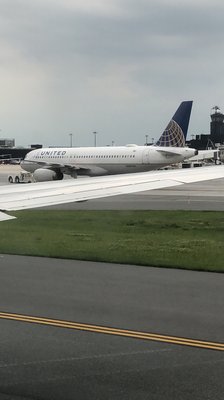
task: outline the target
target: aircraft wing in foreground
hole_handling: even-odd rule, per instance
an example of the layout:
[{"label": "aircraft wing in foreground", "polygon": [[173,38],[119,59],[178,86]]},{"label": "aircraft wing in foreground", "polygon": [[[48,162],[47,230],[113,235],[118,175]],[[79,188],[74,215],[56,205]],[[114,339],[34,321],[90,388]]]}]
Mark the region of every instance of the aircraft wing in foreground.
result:
[{"label": "aircraft wing in foreground", "polygon": [[186,169],[168,170],[139,173],[117,175],[102,177],[72,179],[68,179],[60,181],[50,182],[33,183],[25,185],[11,185],[1,186],[0,205],[0,220],[4,220],[14,218],[4,212],[49,206],[66,203],[81,201],[144,191],[181,185],[185,183],[190,183],[215,179],[224,177],[224,165],[213,166],[198,168]]}]

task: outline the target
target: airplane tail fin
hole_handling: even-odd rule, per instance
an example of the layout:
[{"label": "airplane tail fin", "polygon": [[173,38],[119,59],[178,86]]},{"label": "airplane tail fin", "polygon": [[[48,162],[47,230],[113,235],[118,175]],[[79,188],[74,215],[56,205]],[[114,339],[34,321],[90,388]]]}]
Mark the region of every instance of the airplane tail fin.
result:
[{"label": "airplane tail fin", "polygon": [[159,139],[156,143],[156,146],[169,147],[184,147],[187,134],[190,117],[192,106],[193,101],[185,101],[182,102],[169,123]]}]

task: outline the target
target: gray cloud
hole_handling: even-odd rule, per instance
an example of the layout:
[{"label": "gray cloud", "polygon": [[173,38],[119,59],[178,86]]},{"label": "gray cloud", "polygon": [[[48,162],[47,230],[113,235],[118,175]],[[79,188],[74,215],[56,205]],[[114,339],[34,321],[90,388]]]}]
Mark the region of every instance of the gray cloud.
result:
[{"label": "gray cloud", "polygon": [[194,133],[201,133],[209,130],[209,110],[216,102],[222,107],[223,101],[221,79],[223,67],[223,56],[220,49],[223,30],[222,12],[224,7],[221,1],[210,2],[199,0],[192,1],[158,0],[149,1],[141,0],[94,1],[44,0],[2,0],[0,6],[0,76],[2,110],[0,114],[3,135],[16,137],[17,144],[28,144],[34,141],[40,141],[46,144],[68,144],[68,132],[73,132],[78,145],[92,144],[91,132],[100,129],[101,144],[110,143],[112,139],[118,144],[130,142],[143,143],[145,134],[150,132],[154,137],[158,136],[180,101],[187,98],[195,100],[195,108],[197,114],[193,112],[190,128]]}]

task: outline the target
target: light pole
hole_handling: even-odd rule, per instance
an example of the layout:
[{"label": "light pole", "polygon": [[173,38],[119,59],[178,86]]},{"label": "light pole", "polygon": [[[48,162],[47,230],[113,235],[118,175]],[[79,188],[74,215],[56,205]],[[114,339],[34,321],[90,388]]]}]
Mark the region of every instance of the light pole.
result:
[{"label": "light pole", "polygon": [[70,139],[70,147],[74,146],[73,145],[72,140],[73,142],[73,134],[71,133],[69,133]]},{"label": "light pole", "polygon": [[94,147],[96,147],[97,143],[97,132],[95,131],[93,132],[94,136]]},{"label": "light pole", "polygon": [[145,135],[146,141],[145,142],[147,146],[148,143],[148,134]]}]

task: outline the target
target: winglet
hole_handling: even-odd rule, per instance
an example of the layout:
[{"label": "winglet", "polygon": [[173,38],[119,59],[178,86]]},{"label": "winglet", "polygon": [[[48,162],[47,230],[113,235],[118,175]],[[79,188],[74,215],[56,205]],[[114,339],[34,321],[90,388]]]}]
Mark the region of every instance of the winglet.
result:
[{"label": "winglet", "polygon": [[186,101],[182,102],[169,123],[160,138],[156,143],[156,146],[169,147],[184,147],[187,134],[190,117],[193,101]]}]

